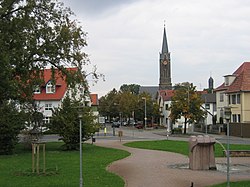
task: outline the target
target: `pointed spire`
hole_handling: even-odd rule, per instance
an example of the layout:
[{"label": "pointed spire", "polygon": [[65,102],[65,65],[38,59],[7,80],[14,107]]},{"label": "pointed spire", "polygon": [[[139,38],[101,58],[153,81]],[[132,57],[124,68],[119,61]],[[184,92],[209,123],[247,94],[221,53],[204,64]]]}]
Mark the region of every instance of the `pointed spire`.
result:
[{"label": "pointed spire", "polygon": [[168,53],[168,47],[166,34],[165,23],[165,19],[164,22],[164,30],[163,37],[162,50],[161,54],[162,52],[162,54],[167,53]]}]

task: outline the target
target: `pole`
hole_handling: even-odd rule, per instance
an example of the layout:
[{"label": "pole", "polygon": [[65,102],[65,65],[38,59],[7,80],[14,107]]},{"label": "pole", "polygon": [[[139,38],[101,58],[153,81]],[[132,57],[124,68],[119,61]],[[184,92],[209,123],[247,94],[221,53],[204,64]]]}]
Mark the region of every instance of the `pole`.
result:
[{"label": "pole", "polygon": [[227,187],[230,187],[230,172],[229,174],[230,169],[230,165],[229,158],[230,154],[229,147],[229,120],[227,120]]},{"label": "pole", "polygon": [[80,187],[84,186],[83,185],[82,170],[82,121],[80,117]]},{"label": "pole", "polygon": [[145,119],[144,117],[145,123],[145,130],[147,126],[147,121],[146,108],[146,97],[144,101],[145,101],[145,112],[144,110],[145,114]]}]

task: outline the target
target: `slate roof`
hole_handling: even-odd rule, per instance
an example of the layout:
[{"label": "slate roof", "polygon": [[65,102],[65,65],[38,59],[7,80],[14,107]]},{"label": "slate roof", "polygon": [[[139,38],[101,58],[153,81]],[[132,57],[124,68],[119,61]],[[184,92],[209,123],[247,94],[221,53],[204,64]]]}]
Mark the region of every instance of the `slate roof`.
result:
[{"label": "slate roof", "polygon": [[205,103],[216,103],[216,94],[214,93],[209,93],[205,94],[202,94],[201,97],[203,99]]},{"label": "slate roof", "polygon": [[[64,96],[67,90],[67,84],[65,80],[65,75],[63,78],[62,76],[57,69],[56,71],[55,69],[55,79],[56,89],[55,93],[46,93],[46,85],[51,79],[52,75],[52,73],[51,69],[45,69],[43,70],[44,72],[43,76],[45,84],[45,85],[44,85],[40,87],[41,91],[41,93],[33,95],[34,100],[61,100]],[[67,68],[68,71],[77,71],[77,68]]]},{"label": "slate roof", "polygon": [[139,93],[143,93],[143,92],[147,93],[151,95],[152,99],[156,99],[157,91],[158,93],[159,87],[157,86],[140,86],[139,91]]},{"label": "slate roof", "polygon": [[227,90],[226,91],[227,93],[231,93],[236,92],[243,91],[245,92],[250,91],[250,62],[245,62],[232,74],[235,76],[235,80],[233,81],[231,85],[227,86],[226,87],[224,83],[215,89],[215,91]]}]

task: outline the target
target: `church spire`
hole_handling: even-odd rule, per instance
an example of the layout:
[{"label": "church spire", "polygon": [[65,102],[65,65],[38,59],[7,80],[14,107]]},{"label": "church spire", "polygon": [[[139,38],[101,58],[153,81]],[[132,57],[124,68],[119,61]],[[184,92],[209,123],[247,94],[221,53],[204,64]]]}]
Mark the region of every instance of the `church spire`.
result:
[{"label": "church spire", "polygon": [[166,33],[165,24],[165,20],[164,22],[164,27],[163,38],[162,49],[161,53],[164,54],[164,53],[168,53],[168,47]]},{"label": "church spire", "polygon": [[159,89],[160,90],[170,90],[172,89],[171,76],[171,65],[170,52],[168,51],[168,47],[166,33],[165,24],[165,20],[164,22],[164,28],[163,37],[162,50],[159,55],[160,55],[159,62],[160,72]]}]

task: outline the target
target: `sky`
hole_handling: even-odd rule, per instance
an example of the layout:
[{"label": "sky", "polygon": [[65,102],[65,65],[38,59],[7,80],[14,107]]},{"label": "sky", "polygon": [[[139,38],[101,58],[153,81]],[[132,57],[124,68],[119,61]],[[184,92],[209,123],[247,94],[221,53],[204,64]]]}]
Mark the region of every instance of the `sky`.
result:
[{"label": "sky", "polygon": [[87,40],[88,46],[83,50],[88,54],[92,65],[96,65],[98,72],[105,75],[105,81],[99,80],[96,84],[91,80],[89,80],[90,90],[93,93],[97,93],[100,97],[105,95],[114,88],[118,90],[122,84],[138,84],[142,86],[158,86],[159,82],[159,54],[162,46],[164,22],[166,26],[168,45],[171,57],[172,85],[183,82],[188,82],[193,83],[199,91],[208,87],[208,80],[211,75],[214,80],[214,87],[218,86],[224,82],[223,76],[231,74],[244,62],[250,62],[250,1],[241,0],[150,0],[61,0],[66,7],[70,7],[79,23],[87,34]]}]

